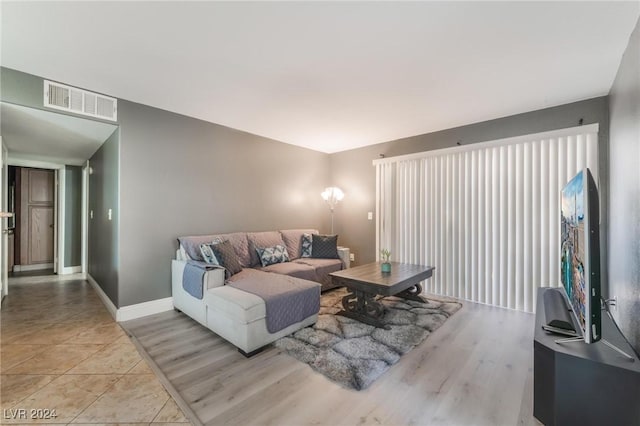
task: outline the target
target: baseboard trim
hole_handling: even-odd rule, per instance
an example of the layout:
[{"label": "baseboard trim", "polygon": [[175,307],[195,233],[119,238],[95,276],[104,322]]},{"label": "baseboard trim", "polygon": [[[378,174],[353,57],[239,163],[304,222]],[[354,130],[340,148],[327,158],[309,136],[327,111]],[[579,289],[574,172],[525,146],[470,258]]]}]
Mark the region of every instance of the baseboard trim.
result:
[{"label": "baseboard trim", "polygon": [[121,308],[117,308],[108,296],[104,292],[97,282],[90,274],[86,274],[86,278],[92,286],[107,309],[116,322],[120,322],[127,321],[154,314],[172,310],[173,308],[173,297],[164,298],[127,306]]},{"label": "baseboard trim", "polygon": [[64,267],[59,275],[66,275],[71,274],[82,273],[82,266],[72,266],[70,267]]},{"label": "baseboard trim", "polygon": [[172,297],[167,297],[169,298],[158,299],[146,302],[122,307],[117,310],[117,316],[116,321],[121,322],[159,313],[172,310],[173,308],[173,301]]},{"label": "baseboard trim", "polygon": [[118,310],[111,300],[102,289],[94,278],[90,274],[86,274],[86,278],[91,285],[94,289],[105,306],[113,318],[113,319],[117,321],[117,312]]},{"label": "baseboard trim", "polygon": [[13,272],[20,272],[35,271],[39,270],[52,269],[54,265],[53,263],[48,263],[46,264],[22,265],[14,265],[13,268]]}]

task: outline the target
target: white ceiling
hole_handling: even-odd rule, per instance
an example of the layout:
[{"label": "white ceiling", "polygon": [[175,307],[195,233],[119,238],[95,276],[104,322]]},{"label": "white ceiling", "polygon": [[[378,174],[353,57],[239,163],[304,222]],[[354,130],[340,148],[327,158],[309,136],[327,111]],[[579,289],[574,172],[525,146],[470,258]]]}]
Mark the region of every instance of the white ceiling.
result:
[{"label": "white ceiling", "polygon": [[626,45],[640,13],[639,2],[285,2],[85,2],[2,2],[1,65],[66,83],[325,152],[338,151],[605,95],[609,92]]},{"label": "white ceiling", "polygon": [[54,161],[63,164],[80,165],[94,154],[102,144],[113,132],[117,126],[57,113],[5,103],[0,104],[0,130],[3,141],[7,148],[11,160]]}]

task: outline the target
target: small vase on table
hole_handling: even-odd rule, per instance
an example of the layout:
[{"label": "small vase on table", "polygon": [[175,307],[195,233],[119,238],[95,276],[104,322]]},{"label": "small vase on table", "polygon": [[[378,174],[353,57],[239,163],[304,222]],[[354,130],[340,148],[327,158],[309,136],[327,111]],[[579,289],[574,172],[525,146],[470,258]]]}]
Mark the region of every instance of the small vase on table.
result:
[{"label": "small vase on table", "polygon": [[382,257],[383,263],[381,263],[381,272],[384,273],[390,273],[391,271],[391,267],[390,258],[391,252],[387,249],[382,249],[380,252]]}]

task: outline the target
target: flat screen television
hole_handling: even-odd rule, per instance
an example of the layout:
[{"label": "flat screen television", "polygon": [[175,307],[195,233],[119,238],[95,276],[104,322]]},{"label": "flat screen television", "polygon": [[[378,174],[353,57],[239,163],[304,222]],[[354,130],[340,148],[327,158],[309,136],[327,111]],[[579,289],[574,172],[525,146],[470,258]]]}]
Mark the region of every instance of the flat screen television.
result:
[{"label": "flat screen television", "polygon": [[586,344],[598,341],[601,337],[600,266],[599,233],[599,203],[597,187],[589,169],[585,168],[573,177],[564,187],[561,192],[561,281],[571,310],[577,323],[581,327]]}]

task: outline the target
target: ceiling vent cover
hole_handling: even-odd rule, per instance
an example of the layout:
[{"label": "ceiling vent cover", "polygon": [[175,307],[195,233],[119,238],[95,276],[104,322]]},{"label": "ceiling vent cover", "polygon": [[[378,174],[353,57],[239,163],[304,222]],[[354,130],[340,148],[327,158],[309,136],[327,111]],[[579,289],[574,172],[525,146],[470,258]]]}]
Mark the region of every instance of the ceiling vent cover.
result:
[{"label": "ceiling vent cover", "polygon": [[117,99],[65,85],[45,80],[44,83],[44,106],[56,109],[74,113],[111,121],[117,121]]}]

